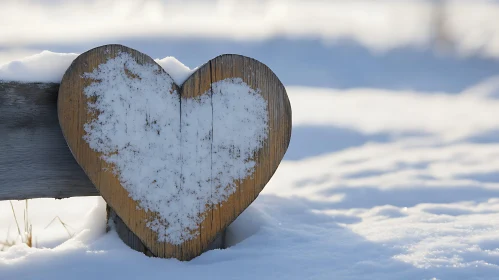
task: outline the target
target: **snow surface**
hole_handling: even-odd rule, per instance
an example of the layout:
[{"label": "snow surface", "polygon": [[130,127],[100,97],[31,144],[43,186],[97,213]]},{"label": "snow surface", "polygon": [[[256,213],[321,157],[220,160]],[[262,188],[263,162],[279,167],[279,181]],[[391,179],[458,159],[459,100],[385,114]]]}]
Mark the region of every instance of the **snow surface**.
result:
[{"label": "snow surface", "polygon": [[184,82],[197,68],[191,69],[182,63],[174,57],[170,56],[160,59],[155,59],[156,62],[170,75],[177,85],[182,85]]},{"label": "snow surface", "polygon": [[101,64],[91,73],[85,73],[83,77],[94,81],[83,90],[88,99],[95,97],[96,101],[88,103],[89,113],[98,114],[94,120],[84,125],[85,133],[83,138],[92,149],[103,154],[102,158],[114,166],[114,171],[123,186],[143,210],[158,213],[146,225],[158,234],[158,240],[174,244],[180,244],[199,235],[198,225],[206,218],[199,214],[224,201],[236,190],[234,182],[250,176],[254,172],[255,162],[252,158],[267,138],[268,126],[267,102],[258,91],[251,88],[239,78],[226,79],[212,84],[211,89],[195,98],[179,98],[179,93],[172,90],[173,80],[156,65],[149,64],[141,65],[127,53],[121,53]]},{"label": "snow surface", "polygon": [[0,66],[0,80],[7,81],[40,82],[60,82],[64,73],[72,62],[78,55],[74,53],[56,53],[45,50],[38,54],[35,54],[22,59],[10,62]]},{"label": "snow surface", "polygon": [[[79,54],[73,53],[56,53],[45,50],[40,53],[34,54],[24,58],[11,61],[4,64],[0,64],[0,81],[40,82],[49,82],[60,83],[63,75],[72,62]],[[172,78],[176,84],[181,85],[197,68],[190,69],[173,57],[169,56],[161,59],[154,59]]]},{"label": "snow surface", "polygon": [[[165,277],[181,278],[236,279],[499,279],[499,121],[494,113],[499,111],[499,77],[485,80],[458,93],[360,88],[345,90],[304,87],[287,87],[293,111],[293,134],[288,152],[273,178],[252,205],[229,227],[227,239],[229,249],[208,251],[190,262],[149,258],[130,249],[120,241],[115,232],[104,233],[105,210],[101,198],[74,198],[61,200],[39,199],[30,201],[30,217],[39,249],[17,245],[0,254],[0,279],[94,279],[120,277],[124,279],[141,279]],[[9,202],[0,202],[0,233],[6,237],[10,226],[10,237],[17,236]],[[44,229],[57,214],[77,236],[66,241],[68,235],[59,223]],[[24,202],[14,202],[19,218]]]}]

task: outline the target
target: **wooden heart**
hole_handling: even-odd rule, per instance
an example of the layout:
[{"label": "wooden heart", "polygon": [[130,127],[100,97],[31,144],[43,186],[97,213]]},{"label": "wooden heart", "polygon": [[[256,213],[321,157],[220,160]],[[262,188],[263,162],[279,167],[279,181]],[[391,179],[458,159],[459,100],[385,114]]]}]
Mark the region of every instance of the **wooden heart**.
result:
[{"label": "wooden heart", "polygon": [[119,45],[106,45],[91,50],[78,56],[65,73],[60,86],[58,98],[59,121],[65,138],[75,158],[106,201],[129,228],[155,256],[189,260],[205,251],[210,242],[253,202],[275,172],[289,144],[291,132],[291,108],[285,89],[273,72],[265,65],[253,59],[238,55],[221,55],[204,64],[179,87],[153,59],[135,50]]}]

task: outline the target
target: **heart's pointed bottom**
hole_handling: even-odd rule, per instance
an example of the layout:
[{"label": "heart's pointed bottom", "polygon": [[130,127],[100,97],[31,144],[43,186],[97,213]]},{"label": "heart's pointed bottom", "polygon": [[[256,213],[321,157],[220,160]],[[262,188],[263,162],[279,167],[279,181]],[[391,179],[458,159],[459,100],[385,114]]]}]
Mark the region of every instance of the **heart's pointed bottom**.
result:
[{"label": "heart's pointed bottom", "polygon": [[[123,221],[109,205],[106,205],[106,208],[108,223],[112,223],[112,229],[116,231],[121,240],[131,248],[136,251],[143,253],[148,256],[153,257],[157,257],[140,239],[136,234],[131,231]],[[226,233],[226,229],[217,234],[215,240],[211,242],[203,253],[206,251],[218,249],[226,249],[225,239]],[[107,231],[111,230],[111,226],[107,226]]]}]

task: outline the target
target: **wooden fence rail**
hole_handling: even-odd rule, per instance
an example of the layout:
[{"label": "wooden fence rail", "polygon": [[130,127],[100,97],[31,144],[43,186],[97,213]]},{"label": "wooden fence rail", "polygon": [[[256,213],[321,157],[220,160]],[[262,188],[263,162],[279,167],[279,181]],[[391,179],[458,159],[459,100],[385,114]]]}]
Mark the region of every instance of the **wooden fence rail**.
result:
[{"label": "wooden fence rail", "polygon": [[16,200],[34,198],[63,198],[77,196],[95,196],[100,194],[87,177],[72,155],[66,143],[59,125],[57,113],[57,99],[59,84],[55,83],[26,83],[0,82],[0,200]]}]

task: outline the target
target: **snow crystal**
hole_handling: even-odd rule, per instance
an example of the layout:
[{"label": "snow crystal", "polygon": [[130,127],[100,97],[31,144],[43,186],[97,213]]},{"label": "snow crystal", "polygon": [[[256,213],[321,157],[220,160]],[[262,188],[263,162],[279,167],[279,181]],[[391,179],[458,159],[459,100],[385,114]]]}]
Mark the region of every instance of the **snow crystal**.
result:
[{"label": "snow crystal", "polygon": [[91,148],[103,154],[102,158],[114,166],[114,171],[129,194],[144,210],[157,212],[159,216],[148,221],[147,225],[158,234],[158,240],[178,244],[195,237],[195,231],[204,218],[201,214],[205,212],[211,204],[217,204],[226,200],[235,190],[234,182],[252,174],[255,164],[252,156],[262,145],[267,136],[267,103],[258,90],[252,89],[239,78],[232,78],[213,83],[211,89],[195,99],[180,99],[177,91],[171,91],[173,80],[155,64],[139,65],[128,53],[120,53],[117,57],[108,60],[91,73],[85,73],[83,77],[96,80],[83,90],[88,98],[95,98],[95,102],[88,104],[90,113],[99,113],[95,119],[85,125],[85,139]]}]

